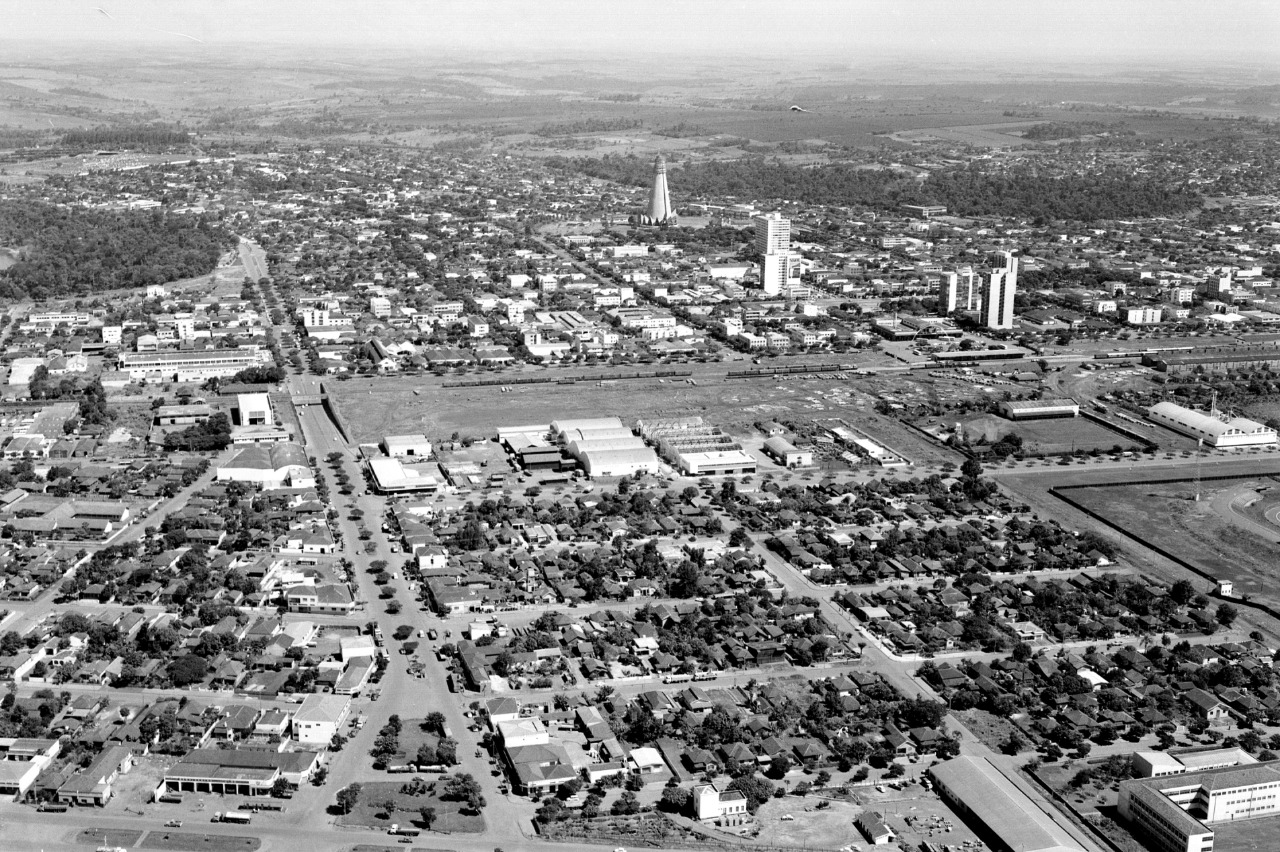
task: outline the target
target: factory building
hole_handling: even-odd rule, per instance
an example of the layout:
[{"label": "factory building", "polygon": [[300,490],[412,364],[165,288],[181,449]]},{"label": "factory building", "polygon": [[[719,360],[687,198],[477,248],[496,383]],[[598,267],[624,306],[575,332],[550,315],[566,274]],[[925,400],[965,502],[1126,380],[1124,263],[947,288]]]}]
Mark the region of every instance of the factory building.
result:
[{"label": "factory building", "polygon": [[700,416],[643,421],[637,422],[637,427],[645,439],[656,446],[660,455],[685,475],[693,476],[738,475],[755,473],[758,466],[756,459],[744,451],[741,444],[715,426],[705,424]]},{"label": "factory building", "polygon": [[592,477],[611,477],[630,476],[639,473],[656,473],[659,468],[658,456],[615,417],[566,421],[556,421],[551,424],[551,433],[579,463],[586,474]]},{"label": "factory building", "polygon": [[1259,446],[1275,446],[1277,442],[1277,432],[1261,423],[1241,417],[1228,417],[1215,413],[1204,413],[1168,402],[1160,402],[1148,409],[1148,417],[1155,422],[1210,446],[1217,448],[1229,448]]}]

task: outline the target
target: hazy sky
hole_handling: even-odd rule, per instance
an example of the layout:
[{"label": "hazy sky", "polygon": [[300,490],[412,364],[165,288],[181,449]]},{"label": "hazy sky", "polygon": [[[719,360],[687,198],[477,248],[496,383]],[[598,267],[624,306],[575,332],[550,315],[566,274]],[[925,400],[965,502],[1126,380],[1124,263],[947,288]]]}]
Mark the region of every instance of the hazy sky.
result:
[{"label": "hazy sky", "polygon": [[550,51],[675,51],[688,55],[725,52],[778,59],[828,56],[918,59],[924,65],[962,58],[996,58],[1003,51],[1027,58],[1112,60],[1164,58],[1174,65],[1182,58],[1276,62],[1280,56],[1280,0],[619,0],[68,0],[0,0],[0,41],[153,45],[196,49],[261,42],[337,47],[396,46],[451,53],[471,52],[485,59]]}]

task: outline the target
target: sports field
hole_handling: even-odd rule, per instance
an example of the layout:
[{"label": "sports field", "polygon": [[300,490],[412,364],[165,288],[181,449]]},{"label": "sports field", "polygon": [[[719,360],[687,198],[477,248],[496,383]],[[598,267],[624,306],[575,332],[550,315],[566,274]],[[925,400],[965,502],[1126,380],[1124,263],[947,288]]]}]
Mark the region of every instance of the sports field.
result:
[{"label": "sports field", "polygon": [[989,415],[965,422],[965,432],[972,442],[979,434],[991,442],[1011,433],[1023,439],[1023,452],[1028,455],[1044,454],[1049,455],[1097,450],[1110,451],[1117,447],[1123,450],[1141,449],[1140,445],[1134,440],[1083,417],[1014,421]]}]

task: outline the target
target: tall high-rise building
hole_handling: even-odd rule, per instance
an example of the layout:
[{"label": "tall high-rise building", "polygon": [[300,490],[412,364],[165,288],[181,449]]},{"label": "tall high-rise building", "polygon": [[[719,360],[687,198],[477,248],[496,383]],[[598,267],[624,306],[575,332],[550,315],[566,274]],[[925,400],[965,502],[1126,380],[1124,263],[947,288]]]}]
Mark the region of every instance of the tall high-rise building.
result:
[{"label": "tall high-rise building", "polygon": [[755,215],[752,220],[754,225],[754,248],[761,257],[761,276],[762,286],[766,295],[778,295],[799,270],[798,256],[790,250],[790,221],[777,212]]},{"label": "tall high-rise building", "polygon": [[763,255],[782,253],[790,250],[790,220],[784,217],[778,212],[760,214],[753,217],[754,233],[754,245],[756,253]]},{"label": "tall high-rise building", "polygon": [[977,310],[980,299],[980,284],[979,277],[972,268],[965,266],[952,271],[939,272],[938,293],[939,313],[948,314],[958,311],[968,311]]},{"label": "tall high-rise building", "polygon": [[654,173],[649,202],[645,211],[636,217],[637,223],[651,225],[675,224],[677,217],[671,203],[667,180],[665,159],[659,154],[654,160]]},{"label": "tall high-rise building", "polygon": [[1002,252],[1004,259],[1004,268],[991,272],[983,308],[985,319],[985,326],[990,329],[1003,330],[1013,329],[1013,316],[1014,300],[1017,286],[1018,262],[1011,252]]}]

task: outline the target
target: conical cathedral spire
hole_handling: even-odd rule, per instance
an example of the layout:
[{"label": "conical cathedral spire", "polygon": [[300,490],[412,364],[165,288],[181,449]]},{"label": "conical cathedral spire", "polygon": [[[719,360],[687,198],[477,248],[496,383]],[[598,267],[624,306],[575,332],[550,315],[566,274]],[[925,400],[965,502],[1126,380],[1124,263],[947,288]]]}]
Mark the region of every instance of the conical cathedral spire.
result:
[{"label": "conical cathedral spire", "polygon": [[654,173],[649,202],[647,208],[638,218],[639,224],[652,224],[656,225],[674,223],[676,216],[671,204],[667,180],[665,159],[659,154],[654,160]]}]

